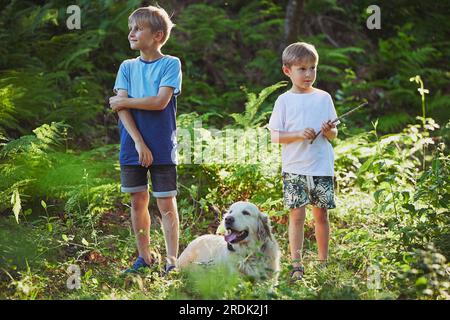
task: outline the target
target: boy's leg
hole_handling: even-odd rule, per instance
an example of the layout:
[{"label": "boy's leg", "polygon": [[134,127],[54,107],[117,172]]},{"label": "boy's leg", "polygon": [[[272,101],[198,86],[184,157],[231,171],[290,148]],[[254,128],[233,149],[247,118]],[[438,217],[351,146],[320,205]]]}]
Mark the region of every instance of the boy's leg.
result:
[{"label": "boy's leg", "polygon": [[178,255],[179,241],[179,219],[178,215],[176,197],[171,197],[157,198],[157,204],[162,217],[162,227],[165,238],[166,249],[167,255],[167,264],[174,266]]},{"label": "boy's leg", "polygon": [[149,247],[150,241],[150,230],[151,220],[148,209],[149,201],[149,195],[148,191],[140,191],[142,192],[131,193],[131,217],[133,229],[136,237],[139,256],[143,258],[148,265],[152,264],[152,258]]},{"label": "boy's leg", "polygon": [[[149,247],[150,238],[149,234],[151,221],[148,209],[149,202],[148,183],[147,172],[148,174],[148,169],[141,166],[131,165],[121,165],[121,191],[123,192],[130,193],[131,199],[131,218],[133,230],[136,237],[137,246],[140,258],[144,260],[145,263],[149,265],[152,263],[152,259]],[[137,263],[140,259],[138,257]]]},{"label": "boy's leg", "polygon": [[328,212],[326,208],[313,207],[312,211],[315,223],[315,233],[318,249],[318,259],[321,261],[326,261],[328,257],[328,247],[330,232],[329,221],[328,216]]},{"label": "boy's leg", "polygon": [[322,261],[326,261],[328,257],[328,250],[330,233],[330,229],[328,215],[328,209],[332,209],[336,207],[334,199],[334,178],[330,176],[323,176],[319,177],[313,177],[313,189],[311,192],[312,203],[313,207],[312,211],[315,223],[315,232],[318,250],[318,259]]},{"label": "boy's leg", "polygon": [[290,210],[289,219],[289,226],[288,230],[291,259],[293,267],[300,267],[302,264],[302,253],[304,237],[304,227],[306,211],[304,206],[300,208],[295,208]]},{"label": "boy's leg", "polygon": [[165,238],[167,257],[167,262],[166,266],[174,266],[178,255],[179,227],[179,222],[176,199],[177,191],[177,184],[176,165],[155,165],[150,168],[153,191],[153,196],[157,199],[157,203],[162,219],[162,227]]},{"label": "boy's leg", "polygon": [[302,279],[304,271],[302,261],[302,254],[304,238],[304,227],[306,212],[305,206],[309,203],[307,191],[306,178],[304,175],[283,172],[283,185],[284,203],[286,207],[290,208],[289,221],[289,226],[288,230],[291,258],[293,269],[290,276],[292,281],[296,281]]}]

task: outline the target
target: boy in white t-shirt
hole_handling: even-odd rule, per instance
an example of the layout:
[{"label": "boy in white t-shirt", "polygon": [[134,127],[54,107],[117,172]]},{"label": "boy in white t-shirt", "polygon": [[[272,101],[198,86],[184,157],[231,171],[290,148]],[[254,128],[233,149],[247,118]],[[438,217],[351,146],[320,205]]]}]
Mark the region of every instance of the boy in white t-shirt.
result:
[{"label": "boy in white t-shirt", "polygon": [[[292,88],[279,96],[275,103],[268,127],[271,131],[271,138],[273,142],[282,144],[282,167],[284,202],[286,207],[290,209],[289,220],[289,242],[292,264],[291,281],[303,279],[304,267],[302,263],[302,251],[304,235],[305,206],[311,203],[315,226],[315,232],[318,249],[318,257],[320,261],[326,262],[328,256],[329,226],[327,209],[335,209],[333,180],[334,174],[334,154],[330,141],[337,136],[337,127],[330,122],[337,117],[331,96],[327,92],[313,87],[319,56],[314,46],[303,42],[290,44],[282,53],[282,71],[291,79]],[[321,129],[321,134],[311,143],[316,134]]]}]

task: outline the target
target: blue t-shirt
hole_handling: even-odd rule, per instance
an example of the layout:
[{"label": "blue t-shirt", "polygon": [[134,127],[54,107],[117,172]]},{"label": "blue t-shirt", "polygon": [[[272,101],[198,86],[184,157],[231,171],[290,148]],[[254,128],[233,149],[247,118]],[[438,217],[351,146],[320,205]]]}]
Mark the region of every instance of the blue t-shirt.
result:
[{"label": "blue t-shirt", "polygon": [[[182,77],[180,60],[172,56],[166,55],[158,59],[150,62],[143,60],[139,57],[132,59],[125,60],[120,66],[114,87],[114,91],[121,89],[127,90],[129,98],[141,98],[151,96],[157,96],[160,87],[170,87],[174,88],[174,93],[166,108],[162,110],[149,111],[151,110],[130,109],[137,127],[147,145],[151,151],[153,156],[153,164],[157,165],[166,164],[177,164],[176,153],[176,98],[181,92],[181,87]],[[119,120],[119,127],[121,146],[119,159],[121,165],[139,165],[139,157],[133,140],[120,120]]]}]

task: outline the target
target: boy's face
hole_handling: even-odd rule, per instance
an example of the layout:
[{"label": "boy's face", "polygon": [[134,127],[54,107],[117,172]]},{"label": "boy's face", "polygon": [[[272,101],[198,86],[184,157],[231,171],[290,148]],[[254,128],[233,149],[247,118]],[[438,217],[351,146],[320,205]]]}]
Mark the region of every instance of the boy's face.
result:
[{"label": "boy's face", "polygon": [[130,48],[133,50],[147,51],[148,50],[157,49],[160,47],[160,43],[162,39],[163,33],[161,32],[155,32],[154,34],[148,26],[138,25],[134,20],[129,26],[130,31],[128,37],[130,44]]},{"label": "boy's face", "polygon": [[313,83],[316,79],[316,68],[317,66],[315,61],[311,59],[307,60],[303,60],[299,62],[288,67],[283,65],[283,71],[291,80],[294,88],[300,92],[309,92],[312,88]]}]

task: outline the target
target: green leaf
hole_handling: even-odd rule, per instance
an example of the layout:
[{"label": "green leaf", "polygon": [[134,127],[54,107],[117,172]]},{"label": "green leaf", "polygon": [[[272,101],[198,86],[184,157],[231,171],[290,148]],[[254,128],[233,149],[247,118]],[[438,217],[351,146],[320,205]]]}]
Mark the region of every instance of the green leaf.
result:
[{"label": "green leaf", "polygon": [[47,228],[49,232],[52,232],[53,230],[53,225],[51,223],[47,223]]},{"label": "green leaf", "polygon": [[41,205],[45,210],[47,207],[46,202],[43,200],[41,200]]},{"label": "green leaf", "polygon": [[417,285],[415,286],[426,286],[428,281],[427,280],[425,277],[421,277],[417,279],[415,284]]},{"label": "green leaf", "polygon": [[13,212],[16,219],[16,222],[19,223],[19,214],[21,210],[21,202],[20,195],[17,189],[15,189],[12,195],[11,202],[11,203],[13,206]]},{"label": "green leaf", "polygon": [[66,234],[62,234],[62,239],[66,242],[70,241],[69,240]]},{"label": "green leaf", "polygon": [[404,204],[402,205],[403,207],[404,208],[410,212],[413,213],[417,212],[416,211],[415,206],[409,203]]},{"label": "green leaf", "polygon": [[369,168],[375,160],[376,158],[376,156],[373,156],[364,162],[364,164],[359,168],[358,173],[359,174],[361,174],[368,170]]},{"label": "green leaf", "polygon": [[92,269],[89,269],[85,274],[84,276],[85,280],[89,279],[92,275]]},{"label": "green leaf", "polygon": [[379,199],[385,189],[380,189],[376,191],[375,191],[373,195],[376,202],[379,203]]},{"label": "green leaf", "polygon": [[89,246],[89,242],[84,238],[82,238],[82,241],[81,241],[83,245],[88,246]]}]

